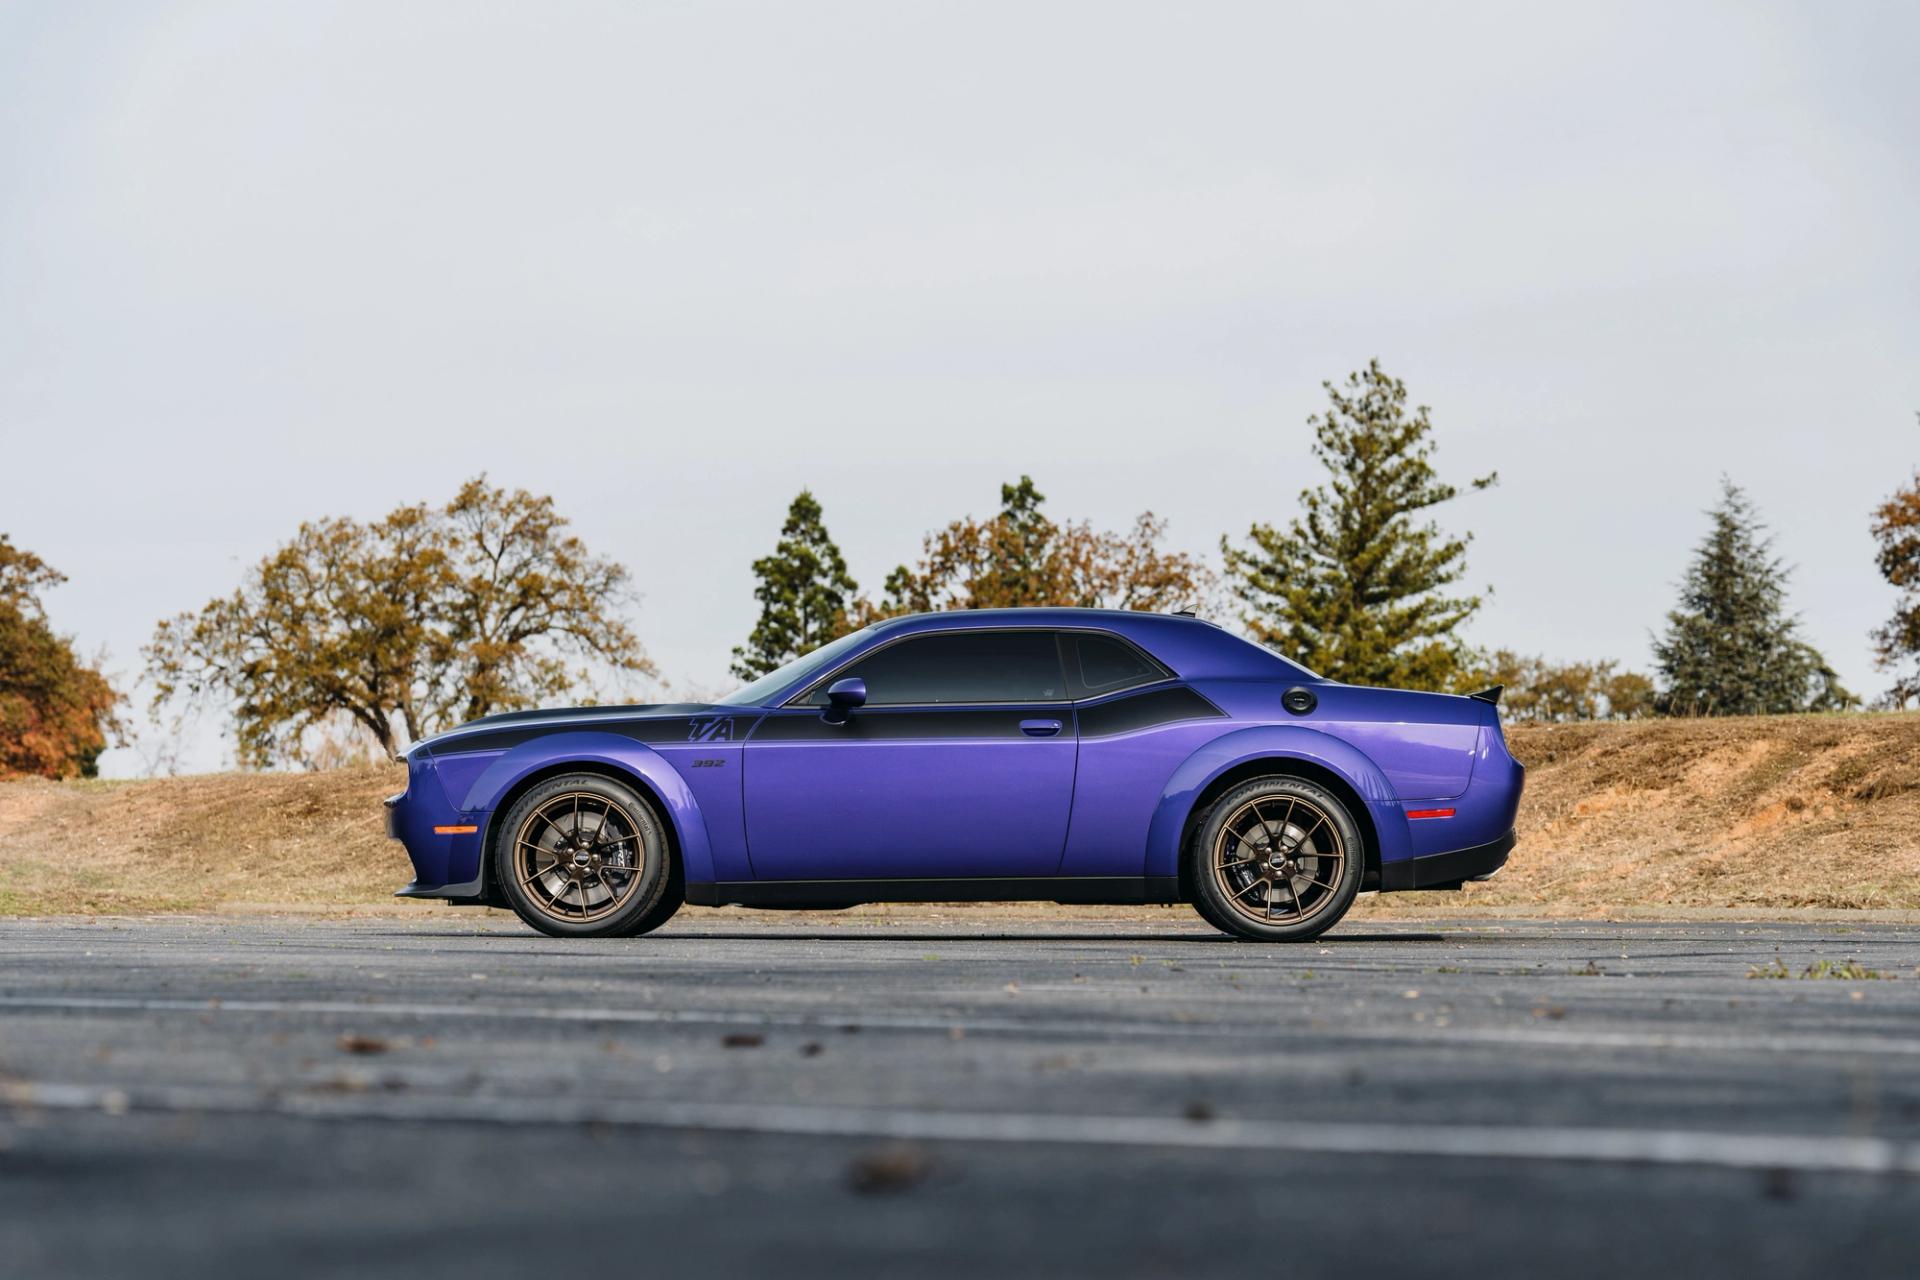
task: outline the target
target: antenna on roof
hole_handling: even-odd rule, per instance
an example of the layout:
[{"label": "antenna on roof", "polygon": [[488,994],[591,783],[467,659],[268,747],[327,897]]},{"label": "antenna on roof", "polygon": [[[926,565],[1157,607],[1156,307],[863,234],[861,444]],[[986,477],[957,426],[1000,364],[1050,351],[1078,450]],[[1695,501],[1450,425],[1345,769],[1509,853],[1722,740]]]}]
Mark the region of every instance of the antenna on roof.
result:
[{"label": "antenna on roof", "polygon": [[1192,618],[1197,616],[1194,610],[1187,609],[1173,611],[1171,616],[1179,617]]}]

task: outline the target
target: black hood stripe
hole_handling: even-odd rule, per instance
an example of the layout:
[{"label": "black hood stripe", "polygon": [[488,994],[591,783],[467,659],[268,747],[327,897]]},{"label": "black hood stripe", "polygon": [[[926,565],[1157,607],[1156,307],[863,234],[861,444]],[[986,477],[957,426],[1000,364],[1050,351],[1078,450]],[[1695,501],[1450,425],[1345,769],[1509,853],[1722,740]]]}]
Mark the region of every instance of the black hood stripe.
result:
[{"label": "black hood stripe", "polygon": [[609,733],[649,745],[697,743],[715,744],[742,739],[760,713],[754,709],[745,717],[729,713],[658,716],[547,718],[535,724],[522,724],[475,732],[459,729],[429,741],[428,750],[438,755],[509,749],[531,740],[571,732],[594,732]]}]

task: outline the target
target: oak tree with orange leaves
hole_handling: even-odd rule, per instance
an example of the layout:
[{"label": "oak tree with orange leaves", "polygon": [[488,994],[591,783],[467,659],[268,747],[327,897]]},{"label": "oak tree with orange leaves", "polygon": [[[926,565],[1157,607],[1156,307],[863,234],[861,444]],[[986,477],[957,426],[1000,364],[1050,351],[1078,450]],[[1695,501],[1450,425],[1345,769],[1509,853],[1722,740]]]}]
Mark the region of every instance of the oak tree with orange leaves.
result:
[{"label": "oak tree with orange leaves", "polygon": [[33,553],[16,546],[0,533],[0,777],[36,775],[54,778],[95,775],[98,756],[123,729],[117,711],[123,700],[103,674],[78,659],[70,640],[52,631],[39,596],[67,579]]},{"label": "oak tree with orange leaves", "polygon": [[1903,709],[1910,700],[1920,699],[1920,471],[1909,482],[1875,510],[1871,529],[1877,545],[1877,564],[1884,578],[1901,593],[1892,616],[1873,633],[1878,667],[1895,673],[1895,683],[1885,696],[1887,704]]},{"label": "oak tree with orange leaves", "polygon": [[369,524],[337,517],[304,523],[292,540],[253,568],[236,592],[159,624],[145,655],[157,707],[178,696],[192,704],[224,700],[233,722],[240,759],[250,765],[302,761],[308,733],[344,717],[362,728],[385,752],[461,721],[568,697],[592,685],[591,663],[615,675],[654,673],[621,613],[631,597],[626,569],[589,551],[548,497],[490,486],[483,476],[469,481],[446,506],[409,505]]}]

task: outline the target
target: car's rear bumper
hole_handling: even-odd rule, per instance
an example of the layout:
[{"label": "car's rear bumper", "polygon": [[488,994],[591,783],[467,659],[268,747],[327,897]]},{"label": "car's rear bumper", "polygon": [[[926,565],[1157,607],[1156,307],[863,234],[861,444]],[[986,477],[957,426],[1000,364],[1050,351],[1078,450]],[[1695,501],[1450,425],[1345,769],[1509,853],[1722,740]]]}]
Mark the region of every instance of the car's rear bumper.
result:
[{"label": "car's rear bumper", "polygon": [[1517,839],[1516,831],[1511,829],[1496,840],[1474,847],[1386,863],[1381,866],[1381,891],[1459,888],[1465,881],[1489,877],[1503,867]]}]

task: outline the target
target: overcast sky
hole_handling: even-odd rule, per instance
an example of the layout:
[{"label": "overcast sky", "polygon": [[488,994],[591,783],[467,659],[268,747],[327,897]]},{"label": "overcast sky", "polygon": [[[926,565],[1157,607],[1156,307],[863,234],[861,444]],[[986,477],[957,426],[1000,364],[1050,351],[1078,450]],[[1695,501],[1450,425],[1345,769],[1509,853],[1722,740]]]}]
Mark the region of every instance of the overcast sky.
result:
[{"label": "overcast sky", "polygon": [[[1632,5],[932,4],[64,4],[0,7],[0,528],[71,576],[48,601],[56,625],[129,676],[155,620],[225,592],[303,519],[444,498],[473,473],[553,494],[592,547],[629,565],[645,598],[635,620],[649,652],[679,689],[716,691],[755,614],[748,563],[769,549],[794,491],[811,485],[861,584],[873,588],[933,524],[994,508],[1000,481],[1031,472],[1055,514],[1119,527],[1145,507],[1171,518],[1174,543],[1213,558],[1219,536],[1294,513],[1321,383],[1379,357],[1434,414],[1442,473],[1459,481],[1498,467],[1503,483],[1442,510],[1444,525],[1474,532],[1470,580],[1495,588],[1471,638],[1563,658],[1646,660],[1722,471],[1745,486],[1775,527],[1809,633],[1858,692],[1878,692],[1867,633],[1894,601],[1873,568],[1867,513],[1920,463],[1920,5]],[[203,734],[186,763],[218,766],[223,748]]]}]

